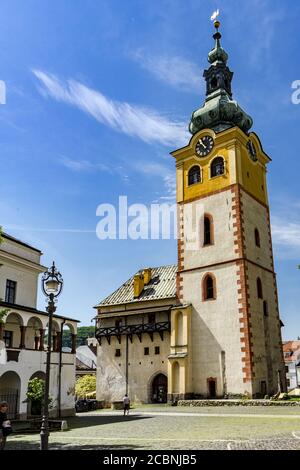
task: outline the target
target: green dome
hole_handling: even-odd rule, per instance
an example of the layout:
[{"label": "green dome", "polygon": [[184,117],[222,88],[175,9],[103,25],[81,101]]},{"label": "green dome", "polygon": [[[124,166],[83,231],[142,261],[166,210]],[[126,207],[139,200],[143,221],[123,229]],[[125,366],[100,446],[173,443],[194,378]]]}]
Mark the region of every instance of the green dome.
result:
[{"label": "green dome", "polygon": [[212,129],[216,132],[220,132],[231,127],[237,126],[246,133],[247,133],[252,126],[253,122],[252,118],[242,110],[242,109],[236,101],[231,99],[226,93],[217,96],[205,102],[204,105],[193,113],[189,127],[189,131],[194,134],[203,129],[208,128]]}]

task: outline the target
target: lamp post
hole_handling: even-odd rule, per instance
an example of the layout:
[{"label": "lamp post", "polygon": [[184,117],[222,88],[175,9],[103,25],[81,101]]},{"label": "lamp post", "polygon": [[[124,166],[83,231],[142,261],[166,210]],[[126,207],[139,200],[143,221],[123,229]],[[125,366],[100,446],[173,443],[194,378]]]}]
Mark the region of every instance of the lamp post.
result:
[{"label": "lamp post", "polygon": [[41,450],[48,450],[49,426],[48,419],[49,421],[49,386],[50,372],[51,352],[52,330],[52,323],[53,315],[56,310],[55,301],[62,291],[63,281],[61,274],[57,270],[53,261],[52,267],[47,270],[43,275],[42,280],[42,289],[45,295],[48,299],[48,304],[47,311],[49,315],[48,328],[48,337],[46,359],[46,372],[44,396],[43,412],[40,436],[41,438]]}]

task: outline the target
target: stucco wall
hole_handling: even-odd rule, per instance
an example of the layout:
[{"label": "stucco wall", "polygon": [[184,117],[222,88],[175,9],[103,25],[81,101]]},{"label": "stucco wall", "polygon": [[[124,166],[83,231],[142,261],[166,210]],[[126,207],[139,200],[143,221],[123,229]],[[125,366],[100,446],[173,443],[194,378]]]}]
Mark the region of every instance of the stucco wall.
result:
[{"label": "stucco wall", "polygon": [[[268,210],[266,207],[259,203],[243,190],[241,192],[241,198],[244,209],[244,215],[245,213],[243,228],[244,228],[245,244],[245,254],[248,259],[265,267],[271,270],[273,269],[272,260],[272,247],[270,241],[270,229],[268,221]],[[257,228],[259,232],[260,242],[260,247],[256,246],[255,239],[255,228]]]},{"label": "stucco wall", "polygon": [[36,306],[37,294],[37,290],[38,272],[33,271],[29,268],[17,266],[13,263],[5,259],[5,263],[0,269],[0,298],[5,301],[6,281],[8,279],[17,282],[15,303],[21,305],[34,308]]},{"label": "stucco wall", "polygon": [[[5,384],[1,381],[1,377],[7,372],[12,371],[16,373],[20,378],[21,382],[19,406],[19,412],[21,417],[26,417],[27,413],[27,402],[25,404],[28,382],[32,376],[38,372],[45,372],[46,352],[36,351],[20,350],[18,362],[10,361],[6,364],[1,366],[0,380],[1,382],[1,390],[5,389]],[[74,354],[62,353],[62,370],[61,381],[62,385],[61,390],[61,408],[65,414],[74,414],[75,397],[74,393],[75,377],[75,371]],[[58,365],[59,357],[59,353],[51,353],[50,388],[49,394],[53,399],[53,408],[50,412],[54,414],[57,413],[58,383],[59,369]]]},{"label": "stucco wall", "polygon": [[1,245],[1,250],[2,250],[15,256],[20,257],[24,259],[33,263],[39,264],[40,262],[41,253],[23,245],[8,239],[4,238],[3,237],[3,242]]},{"label": "stucco wall", "polygon": [[[148,333],[143,333],[141,343],[136,334],[132,336],[132,344],[128,337],[128,389],[129,395],[132,401],[140,401],[145,403],[149,402],[151,381],[158,373],[164,373],[167,377],[167,358],[170,351],[170,333],[164,330],[163,341],[158,333],[153,333],[153,343]],[[97,399],[110,402],[122,399],[126,390],[126,335],[121,335],[121,344],[115,336],[111,336],[111,343],[109,344],[106,338],[102,338],[101,343],[97,349]],[[132,325],[147,323],[147,316],[143,315],[135,315],[126,317],[127,324]],[[105,318],[101,320],[101,327],[114,326],[114,319]],[[168,321],[168,317],[167,313],[156,314],[156,322]],[[116,349],[120,349],[121,354],[120,358],[115,356]],[[155,346],[159,346],[160,350],[160,354],[155,354]],[[144,347],[149,347],[149,355],[144,354]]]},{"label": "stucco wall", "polygon": [[[202,301],[202,280],[207,270],[203,269],[183,274],[183,298],[187,301],[193,304],[191,328],[192,336],[192,385],[194,393],[208,396],[207,378],[217,378],[217,395],[224,395],[224,383],[226,392],[235,394],[244,393],[241,357],[240,328],[237,298],[237,269],[235,263],[216,267],[212,270],[216,279],[217,293],[217,298],[213,300]],[[223,350],[225,354],[225,378],[224,375],[221,354]]]},{"label": "stucco wall", "polygon": [[[184,204],[184,250],[185,254],[184,259],[184,269],[190,269],[203,265],[207,265],[234,259],[235,258],[234,245],[232,209],[232,194],[230,190],[215,194],[209,197]],[[213,235],[214,243],[211,245],[203,246],[203,218],[204,212],[213,216]],[[199,237],[199,241],[198,245],[194,247],[187,243],[189,235],[188,229],[191,225],[186,221],[192,213],[195,217],[193,225],[193,230],[198,231]],[[200,220],[196,221],[196,216],[200,216]]]}]

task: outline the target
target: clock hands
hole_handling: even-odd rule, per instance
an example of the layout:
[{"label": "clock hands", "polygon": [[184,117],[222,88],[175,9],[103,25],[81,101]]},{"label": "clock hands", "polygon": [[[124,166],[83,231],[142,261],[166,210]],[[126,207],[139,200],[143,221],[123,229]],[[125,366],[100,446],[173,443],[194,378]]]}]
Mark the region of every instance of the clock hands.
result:
[{"label": "clock hands", "polygon": [[204,148],[205,150],[206,148],[206,147],[201,138],[199,141],[200,143]]},{"label": "clock hands", "polygon": [[205,156],[212,150],[214,142],[211,136],[206,135],[202,137],[204,138],[199,138],[197,143],[196,146],[196,152],[199,156],[203,157]]},{"label": "clock hands", "polygon": [[203,143],[202,137],[200,140],[199,138],[199,142],[198,140],[199,144],[201,144],[205,150],[206,148],[207,150],[207,146]]}]

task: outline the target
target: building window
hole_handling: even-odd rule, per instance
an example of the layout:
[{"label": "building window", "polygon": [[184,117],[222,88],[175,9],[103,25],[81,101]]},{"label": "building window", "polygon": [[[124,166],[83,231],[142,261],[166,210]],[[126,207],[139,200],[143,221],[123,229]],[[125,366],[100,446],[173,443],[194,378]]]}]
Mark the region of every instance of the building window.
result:
[{"label": "building window", "polygon": [[144,355],[149,355],[149,347],[145,347],[144,350]]},{"label": "building window", "polygon": [[148,323],[150,324],[154,324],[156,319],[155,320],[155,315],[156,314],[152,313],[148,315]]},{"label": "building window", "polygon": [[268,315],[268,306],[267,301],[263,301],[263,313],[266,318]]},{"label": "building window", "polygon": [[224,174],[225,170],[224,161],[222,157],[217,157],[212,161],[211,166],[211,178],[214,177],[219,176]]},{"label": "building window", "polygon": [[263,295],[262,284],[261,280],[258,276],[257,281],[257,295],[259,299],[263,299]]},{"label": "building window", "polygon": [[121,355],[121,350],[120,349],[116,349],[115,352],[115,357],[120,357]]},{"label": "building window", "polygon": [[202,287],[203,291],[203,300],[208,300],[217,298],[216,297],[216,293],[215,282],[214,278],[211,274],[207,274],[204,278]]},{"label": "building window", "polygon": [[192,185],[201,181],[201,171],[199,166],[195,165],[189,170],[188,175],[188,185]]},{"label": "building window", "polygon": [[16,295],[16,287],[17,283],[16,282],[11,280],[7,280],[6,283],[6,287],[5,302],[14,304],[15,303]]},{"label": "building window", "polygon": [[254,231],[255,237],[255,243],[257,247],[260,247],[260,236],[259,232],[257,228],[255,228],[255,233]]},{"label": "building window", "polygon": [[3,340],[6,348],[12,348],[13,340],[13,333],[12,331],[4,330]]},{"label": "building window", "polygon": [[122,323],[122,319],[119,319],[115,321],[115,327],[118,328],[120,327]]},{"label": "building window", "polygon": [[204,246],[207,245],[211,245],[213,242],[213,221],[211,216],[209,215],[205,215],[204,218]]},{"label": "building window", "polygon": [[159,346],[155,346],[155,353],[156,355],[160,354],[160,347]]},{"label": "building window", "polygon": [[286,365],[285,368],[285,372],[288,373],[289,371],[289,366]]}]

